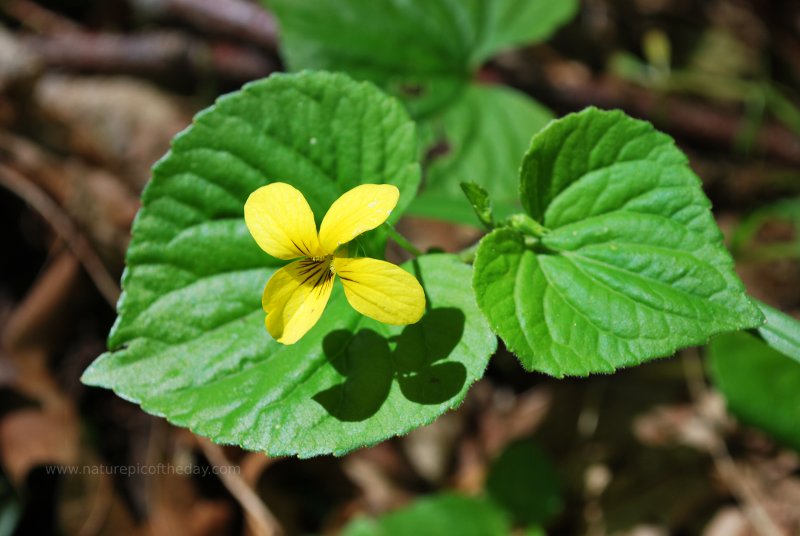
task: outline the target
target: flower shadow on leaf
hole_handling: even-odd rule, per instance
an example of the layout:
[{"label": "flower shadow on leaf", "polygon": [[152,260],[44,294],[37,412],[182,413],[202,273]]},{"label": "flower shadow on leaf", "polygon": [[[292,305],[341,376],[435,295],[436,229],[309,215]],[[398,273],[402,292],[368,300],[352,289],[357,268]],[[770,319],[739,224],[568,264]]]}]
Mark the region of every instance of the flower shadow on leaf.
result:
[{"label": "flower shadow on leaf", "polygon": [[[387,338],[370,329],[362,329],[356,333],[346,330],[337,330],[326,336],[323,342],[324,351],[330,362],[345,378],[344,382],[319,392],[313,398],[332,416],[342,421],[353,422],[362,421],[374,415],[388,398],[394,379],[398,382],[402,395],[410,401],[420,404],[441,404],[457,395],[465,384],[467,372],[463,363],[447,360],[463,335],[465,320],[463,312],[454,308],[433,308],[416,324],[406,326],[398,336]],[[390,343],[394,344],[393,352]]]}]

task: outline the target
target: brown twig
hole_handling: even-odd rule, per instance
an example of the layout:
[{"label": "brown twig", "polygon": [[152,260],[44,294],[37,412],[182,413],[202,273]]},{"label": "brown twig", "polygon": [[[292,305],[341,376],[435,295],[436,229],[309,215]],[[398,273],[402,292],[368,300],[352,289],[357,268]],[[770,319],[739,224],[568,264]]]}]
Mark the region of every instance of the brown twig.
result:
[{"label": "brown twig", "polygon": [[96,489],[94,493],[91,507],[77,533],[78,536],[94,536],[101,533],[104,524],[113,505],[114,492],[111,478],[107,475],[101,474],[98,480]]},{"label": "brown twig", "polygon": [[21,42],[38,55],[46,66],[65,69],[106,73],[117,73],[151,75],[160,75],[213,72],[224,78],[240,82],[265,77],[277,68],[275,61],[267,55],[245,46],[215,42],[210,44],[177,31],[157,31],[132,34],[73,32],[50,35],[34,35],[21,37]]},{"label": "brown twig", "polygon": [[12,17],[28,28],[38,33],[50,34],[81,31],[81,27],[72,21],[64,17],[29,0],[7,0],[1,4],[2,9],[8,16]]},{"label": "brown twig", "polygon": [[[513,65],[496,65],[501,71],[504,79],[549,104],[574,111],[589,106],[596,106],[607,109],[621,109],[634,116],[648,119],[661,129],[686,139],[713,146],[729,149],[736,146],[746,120],[742,114],[726,111],[707,103],[694,101],[673,95],[663,95],[629,84],[611,75],[595,76],[581,63],[550,59],[542,66],[541,77],[522,79]],[[789,129],[775,123],[768,122],[761,126],[753,143],[754,152],[795,165],[800,165],[800,137]]]},{"label": "brown twig", "polygon": [[239,463],[242,477],[251,487],[255,487],[259,479],[263,473],[277,459],[269,457],[262,453],[250,452],[243,457]]},{"label": "brown twig", "polygon": [[270,511],[227,458],[221,447],[204,438],[199,438],[198,442],[205,456],[212,465],[218,469],[217,474],[222,482],[233,496],[240,504],[244,511],[251,530],[257,535],[270,536],[279,536],[284,533],[277,520]]},{"label": "brown twig", "polygon": [[199,29],[253,43],[274,51],[277,47],[277,25],[273,16],[255,3],[238,0],[129,0],[134,7],[146,15],[158,17],[174,17],[185,21]]},{"label": "brown twig", "polygon": [[100,292],[111,306],[115,307],[120,294],[120,290],[116,280],[112,277],[99,257],[66,213],[49,197],[31,182],[14,170],[4,165],[0,165],[0,185],[12,192],[25,201],[45,219],[59,236],[64,240],[84,267]]}]

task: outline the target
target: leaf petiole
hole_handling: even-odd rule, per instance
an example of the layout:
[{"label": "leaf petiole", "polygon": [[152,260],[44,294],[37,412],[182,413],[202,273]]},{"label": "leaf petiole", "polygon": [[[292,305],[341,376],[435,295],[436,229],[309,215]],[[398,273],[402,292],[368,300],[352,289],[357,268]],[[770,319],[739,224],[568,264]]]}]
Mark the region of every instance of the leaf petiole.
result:
[{"label": "leaf petiole", "polygon": [[529,236],[540,238],[549,233],[549,230],[529,216],[525,214],[520,213],[509,216],[506,222],[508,226]]},{"label": "leaf petiole", "polygon": [[402,248],[409,252],[412,256],[418,257],[424,255],[424,252],[415,247],[412,243],[396,230],[393,226],[386,222],[384,225],[390,238]]}]

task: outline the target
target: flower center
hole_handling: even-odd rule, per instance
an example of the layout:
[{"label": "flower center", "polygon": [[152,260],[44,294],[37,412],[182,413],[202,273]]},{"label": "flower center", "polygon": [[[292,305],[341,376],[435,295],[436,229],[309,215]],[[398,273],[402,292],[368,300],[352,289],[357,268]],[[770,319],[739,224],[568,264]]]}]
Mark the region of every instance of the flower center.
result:
[{"label": "flower center", "polygon": [[315,263],[325,264],[330,273],[335,274],[335,270],[333,266],[333,255],[327,255],[323,256],[317,256],[308,258]]}]

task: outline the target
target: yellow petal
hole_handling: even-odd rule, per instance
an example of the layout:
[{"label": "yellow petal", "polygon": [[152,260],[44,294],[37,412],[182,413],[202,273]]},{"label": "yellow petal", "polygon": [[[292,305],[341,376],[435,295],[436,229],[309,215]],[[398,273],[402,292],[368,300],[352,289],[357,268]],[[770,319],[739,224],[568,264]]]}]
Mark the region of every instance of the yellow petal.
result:
[{"label": "yellow petal", "polygon": [[289,184],[276,182],[257,189],[249,197],[245,204],[244,211],[245,222],[251,234],[261,248],[269,254],[280,259],[288,260],[300,257],[310,257],[321,256],[314,215],[302,193]]},{"label": "yellow petal", "polygon": [[396,186],[385,184],[364,184],[351,189],[336,200],[330,208],[324,218],[320,227],[319,239],[323,250],[331,255],[339,245],[349,242],[357,236],[365,232],[373,229],[385,222],[398,202],[399,192]]},{"label": "yellow petal", "polygon": [[425,310],[425,293],[415,277],[394,264],[370,258],[334,258],[333,262],[334,270],[343,282],[346,297],[351,305],[361,314],[387,324],[400,325],[411,324],[419,321]]},{"label": "yellow petal", "polygon": [[300,259],[276,271],[265,287],[261,305],[267,314],[265,322],[268,331],[279,343],[292,344],[296,342],[316,324],[323,312],[331,294],[334,278],[328,262],[316,262],[309,259]]}]

